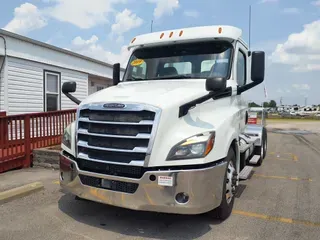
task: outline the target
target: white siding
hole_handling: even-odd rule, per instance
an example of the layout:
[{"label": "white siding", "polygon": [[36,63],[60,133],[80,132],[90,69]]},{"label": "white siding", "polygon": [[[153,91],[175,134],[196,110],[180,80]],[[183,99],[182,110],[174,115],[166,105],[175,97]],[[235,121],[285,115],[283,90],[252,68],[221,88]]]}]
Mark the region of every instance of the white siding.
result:
[{"label": "white siding", "polygon": [[4,64],[3,61],[5,61],[4,58],[5,57],[0,57],[0,68],[2,64],[3,63],[4,65],[3,64],[3,68],[0,74],[0,111],[3,111],[5,109],[4,102],[4,83],[5,67],[5,63]]},{"label": "white siding", "polygon": [[112,86],[113,82],[112,79],[110,79],[104,78],[106,79],[97,78],[89,76],[88,85],[88,93],[89,95],[94,93],[98,91],[97,87],[101,87],[106,88],[110,86]]},{"label": "white siding", "polygon": [[[69,70],[44,64],[10,57],[8,59],[8,115],[17,114],[39,112],[43,112],[44,108],[43,83],[43,78],[44,70],[53,71],[61,73],[61,85],[67,81],[76,81],[77,85],[77,90],[73,95],[82,100],[88,95],[88,76],[87,74]],[[75,108],[76,104],[72,103],[68,98],[61,94],[61,109],[66,109]]]}]

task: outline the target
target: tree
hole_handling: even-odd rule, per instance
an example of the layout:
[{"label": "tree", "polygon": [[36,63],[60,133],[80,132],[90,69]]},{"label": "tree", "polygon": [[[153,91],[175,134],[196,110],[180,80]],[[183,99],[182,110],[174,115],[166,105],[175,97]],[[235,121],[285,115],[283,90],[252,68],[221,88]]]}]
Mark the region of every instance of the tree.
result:
[{"label": "tree", "polygon": [[269,102],[269,106],[268,107],[272,108],[276,108],[277,107],[277,103],[273,100],[272,100]]},{"label": "tree", "polygon": [[262,107],[254,102],[251,102],[248,104],[250,108],[253,107]]},{"label": "tree", "polygon": [[267,102],[263,102],[263,106],[264,108],[268,108],[269,107],[269,103]]}]

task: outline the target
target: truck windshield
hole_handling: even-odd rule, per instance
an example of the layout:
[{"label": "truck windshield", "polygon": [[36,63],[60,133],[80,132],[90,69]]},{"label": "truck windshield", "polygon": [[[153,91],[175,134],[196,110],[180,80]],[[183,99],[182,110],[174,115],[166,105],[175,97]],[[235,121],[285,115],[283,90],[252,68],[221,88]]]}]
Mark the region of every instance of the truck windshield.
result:
[{"label": "truck windshield", "polygon": [[198,78],[201,79],[211,77],[228,77],[233,47],[229,42],[223,42],[212,41],[210,42],[199,42],[169,45],[163,46],[141,48],[134,51],[129,60],[127,70],[123,79],[123,81],[138,81],[149,80],[172,79]]}]

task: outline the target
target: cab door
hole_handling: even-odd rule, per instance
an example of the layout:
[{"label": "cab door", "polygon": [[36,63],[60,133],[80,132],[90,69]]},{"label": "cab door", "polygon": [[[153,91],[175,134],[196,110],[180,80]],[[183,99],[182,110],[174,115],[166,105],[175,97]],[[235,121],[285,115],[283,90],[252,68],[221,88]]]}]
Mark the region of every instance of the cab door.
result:
[{"label": "cab door", "polygon": [[[248,62],[248,50],[239,40],[236,45],[235,51],[234,68],[234,78],[237,84],[237,86],[242,86],[250,82],[248,77],[250,73],[249,71]],[[242,132],[244,129],[246,124],[247,118],[248,103],[245,98],[244,94],[241,94],[237,96],[237,107],[239,108],[240,120],[240,131]]]}]

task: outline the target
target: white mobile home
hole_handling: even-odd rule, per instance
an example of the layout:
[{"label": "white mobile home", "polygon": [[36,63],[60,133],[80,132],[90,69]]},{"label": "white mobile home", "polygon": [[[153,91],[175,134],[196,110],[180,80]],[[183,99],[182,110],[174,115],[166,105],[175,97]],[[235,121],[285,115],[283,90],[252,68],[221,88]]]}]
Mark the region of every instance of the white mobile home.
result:
[{"label": "white mobile home", "polygon": [[[77,106],[61,93],[61,87],[64,82],[69,81],[76,81],[77,85],[77,90],[74,95],[81,100],[94,92],[111,85],[112,83],[112,65],[107,63],[38,41],[0,29],[0,111],[6,111],[7,115],[51,111],[74,108]],[[124,73],[124,69],[122,69],[122,74]]]}]

